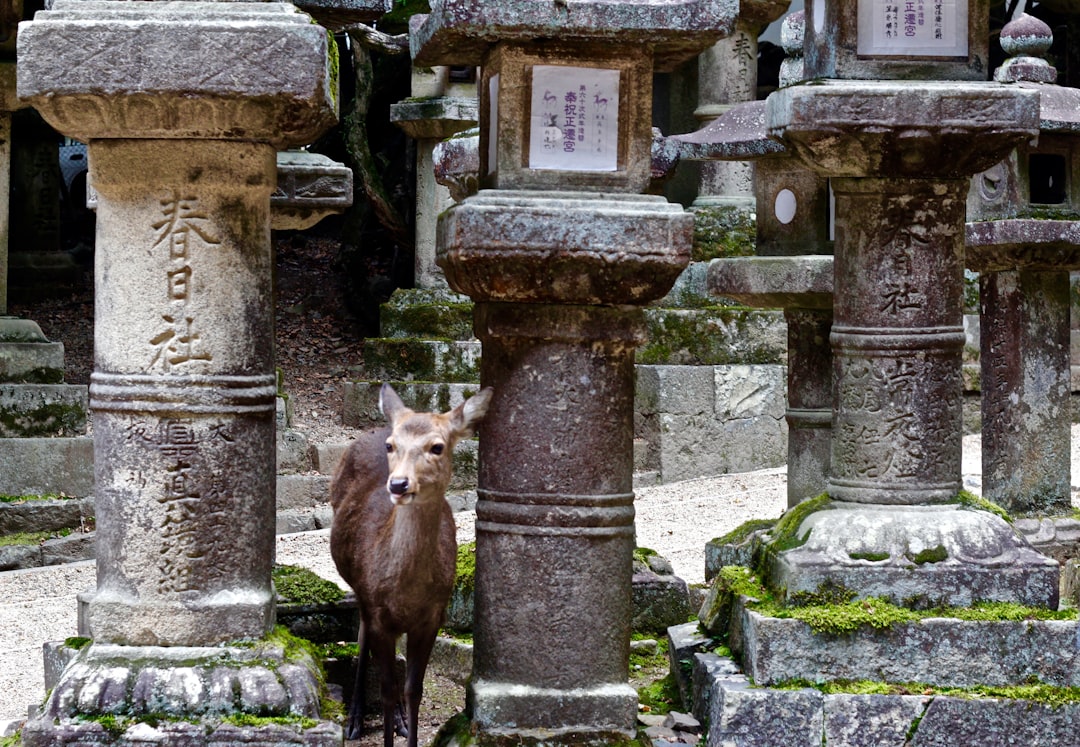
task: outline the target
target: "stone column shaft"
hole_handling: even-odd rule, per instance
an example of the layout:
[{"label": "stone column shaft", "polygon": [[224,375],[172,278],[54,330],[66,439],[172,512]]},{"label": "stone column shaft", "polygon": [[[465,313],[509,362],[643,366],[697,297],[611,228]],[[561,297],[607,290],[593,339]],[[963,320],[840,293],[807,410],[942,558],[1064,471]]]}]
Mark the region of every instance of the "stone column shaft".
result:
[{"label": "stone column shaft", "polygon": [[786,415],[788,426],[788,456],[787,479],[788,506],[793,506],[806,499],[815,497],[826,490],[832,431],[832,354],[829,342],[833,317],[832,310],[787,308],[785,314],[788,330],[788,405]]},{"label": "stone column shaft", "polygon": [[9,213],[10,193],[11,137],[12,111],[0,111],[0,316],[6,315],[8,299],[9,259],[9,244],[8,240],[10,223]]},{"label": "stone column shaft", "polygon": [[961,488],[961,381],[964,220],[967,180],[863,179],[834,179],[836,199],[835,283],[834,320],[832,331],[836,401],[829,491],[832,499],[865,503],[915,505],[950,501]]},{"label": "stone column shaft", "polygon": [[96,276],[95,367],[90,388],[94,425],[98,535],[98,588],[87,606],[90,631],[95,640],[130,645],[205,645],[266,634],[273,621],[273,602],[269,574],[273,551],[275,394],[269,200],[274,185],[275,151],[270,144],[206,140],[104,140],[90,143],[92,177],[98,196]]},{"label": "stone column shaft", "polygon": [[[630,569],[634,544],[632,475],[633,349],[644,340],[642,311],[599,307],[503,303],[477,303],[476,331],[484,346],[481,379],[496,392],[481,440],[477,534],[476,644],[470,702],[474,721],[486,730],[498,731],[501,724],[514,723],[517,729],[578,729],[625,731],[634,721],[637,697],[627,683],[631,602]],[[572,587],[573,605],[559,603]]]},{"label": "stone column shaft", "polygon": [[1069,513],[1070,505],[1070,460],[1069,273],[1065,270],[1016,270],[985,272],[980,275],[981,313],[981,356],[983,495],[1013,514]]}]

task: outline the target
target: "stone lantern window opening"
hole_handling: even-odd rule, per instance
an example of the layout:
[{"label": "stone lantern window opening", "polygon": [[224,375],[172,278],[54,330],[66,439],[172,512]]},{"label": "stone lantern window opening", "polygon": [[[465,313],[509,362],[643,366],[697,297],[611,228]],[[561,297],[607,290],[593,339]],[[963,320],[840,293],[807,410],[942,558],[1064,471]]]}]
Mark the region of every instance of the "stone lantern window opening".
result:
[{"label": "stone lantern window opening", "polygon": [[477,69],[473,66],[449,66],[448,71],[448,77],[451,82],[458,83],[475,83],[477,79]]},{"label": "stone lantern window opening", "polygon": [[1037,205],[1061,205],[1069,202],[1068,160],[1066,154],[1038,152],[1029,154],[1028,165],[1029,203]]}]

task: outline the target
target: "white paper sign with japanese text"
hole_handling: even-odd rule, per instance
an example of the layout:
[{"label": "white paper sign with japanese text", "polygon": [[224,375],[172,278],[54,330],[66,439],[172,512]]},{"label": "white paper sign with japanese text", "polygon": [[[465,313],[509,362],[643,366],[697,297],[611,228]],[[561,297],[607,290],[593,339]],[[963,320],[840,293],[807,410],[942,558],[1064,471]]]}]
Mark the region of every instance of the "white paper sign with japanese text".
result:
[{"label": "white paper sign with japanese text", "polygon": [[876,56],[924,57],[928,56],[949,57],[966,57],[968,53],[968,0],[858,0],[858,36],[857,51],[859,55]]},{"label": "white paper sign with japanese text", "polygon": [[619,70],[564,66],[539,65],[532,68],[532,87],[528,168],[573,171],[617,171],[618,165]]}]

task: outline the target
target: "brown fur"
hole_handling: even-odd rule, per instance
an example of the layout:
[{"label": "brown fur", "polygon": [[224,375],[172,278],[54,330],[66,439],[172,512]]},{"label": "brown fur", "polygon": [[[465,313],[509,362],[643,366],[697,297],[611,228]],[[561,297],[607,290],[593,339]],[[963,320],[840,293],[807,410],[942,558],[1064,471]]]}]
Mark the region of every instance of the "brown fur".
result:
[{"label": "brown fur", "polygon": [[486,389],[446,414],[416,413],[405,407],[389,385],[383,385],[379,403],[391,426],[359,437],[347,450],[332,481],[330,492],[334,518],[331,534],[331,553],[341,577],[354,589],[360,612],[360,653],[346,736],[356,739],[362,725],[364,675],[368,650],[379,664],[384,723],[384,746],[393,747],[393,720],[399,699],[393,668],[395,642],[403,633],[408,635],[407,670],[404,694],[409,747],[416,746],[416,721],[426,667],[453,586],[456,560],[456,528],[445,493],[451,474],[451,454],[458,439],[469,436],[486,413],[492,390]]}]

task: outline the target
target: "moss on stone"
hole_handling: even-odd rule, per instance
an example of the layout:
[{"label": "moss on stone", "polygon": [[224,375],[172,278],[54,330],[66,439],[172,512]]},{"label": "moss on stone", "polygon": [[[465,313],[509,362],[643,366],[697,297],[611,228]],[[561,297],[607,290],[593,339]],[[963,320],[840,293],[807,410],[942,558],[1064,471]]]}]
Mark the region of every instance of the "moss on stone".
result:
[{"label": "moss on stone", "polygon": [[927,548],[909,557],[912,562],[919,565],[942,562],[948,558],[948,553],[944,545],[939,545],[932,548]]},{"label": "moss on stone", "polygon": [[39,501],[64,500],[70,500],[73,498],[62,493],[46,493],[42,494],[27,495],[25,494],[18,495],[0,494],[0,503],[17,504]]},{"label": "moss on stone", "polygon": [[960,491],[952,502],[968,509],[986,511],[996,515],[1001,518],[1009,524],[1013,524],[1013,519],[1009,513],[1002,507],[988,500],[967,491]]},{"label": "moss on stone", "polygon": [[756,220],[753,213],[744,209],[735,207],[715,208],[696,208],[692,210],[695,219],[693,236],[692,259],[696,261],[708,261],[715,258],[753,256],[756,248]]},{"label": "moss on stone", "polygon": [[86,409],[82,405],[58,402],[39,405],[27,410],[0,410],[0,437],[45,437],[58,435],[73,435],[80,430],[86,419]]},{"label": "moss on stone", "polygon": [[37,545],[42,543],[49,539],[67,536],[72,533],[72,529],[63,529],[54,531],[20,532],[4,535],[0,535],[0,546],[15,546],[22,545],[26,546]]},{"label": "moss on stone", "polygon": [[814,498],[805,500],[785,511],[771,531],[767,546],[769,552],[778,553],[802,546],[808,540],[808,533],[802,535],[798,534],[801,525],[809,515],[825,508],[832,501],[828,495],[824,493]]},{"label": "moss on stone", "polygon": [[74,636],[64,639],[64,646],[77,651],[83,649],[93,641],[90,637]]},{"label": "moss on stone", "polygon": [[849,553],[849,557],[854,560],[865,560],[873,562],[880,562],[889,559],[889,553],[881,552],[858,552],[854,553]]},{"label": "moss on stone", "polygon": [[344,598],[345,593],[337,584],[322,578],[308,569],[290,565],[275,565],[271,574],[278,594],[284,601],[299,604],[310,605],[333,604]]},{"label": "moss on stone", "polygon": [[753,519],[745,522],[726,534],[711,541],[711,544],[726,545],[737,545],[742,543],[752,535],[757,532],[764,530],[771,530],[777,523],[777,519]]},{"label": "moss on stone", "polygon": [[465,593],[472,594],[475,587],[476,559],[476,542],[462,543],[457,547],[455,587]]}]

